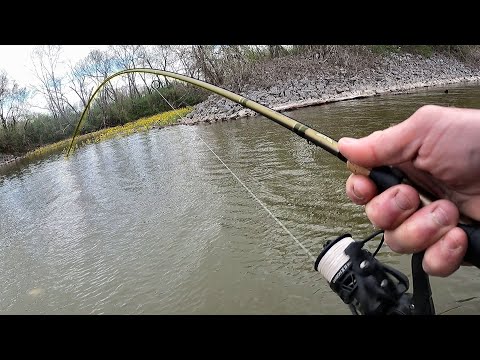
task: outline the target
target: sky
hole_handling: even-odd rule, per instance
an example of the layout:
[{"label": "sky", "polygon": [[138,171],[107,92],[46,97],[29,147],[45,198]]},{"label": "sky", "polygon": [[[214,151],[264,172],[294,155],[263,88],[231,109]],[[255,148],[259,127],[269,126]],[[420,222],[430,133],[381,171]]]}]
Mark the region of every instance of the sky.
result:
[{"label": "sky", "polygon": [[[33,61],[31,57],[33,50],[39,45],[0,45],[0,71],[5,70],[9,79],[14,80],[22,87],[30,88],[32,86],[38,85],[38,81],[34,73]],[[67,64],[70,63],[74,64],[81,59],[86,57],[91,50],[95,49],[106,50],[109,45],[62,45],[62,51],[61,60]],[[45,102],[40,96],[35,96],[30,99],[31,109],[37,112],[44,112]],[[66,94],[68,98],[72,95]]]},{"label": "sky", "polygon": [[[10,78],[14,80],[22,86],[26,86],[31,84],[36,80],[33,71],[33,63],[31,57],[32,50],[39,45],[0,45],[0,70],[5,70]],[[74,64],[79,60],[87,56],[90,51],[94,49],[99,49],[104,50],[109,46],[105,45],[63,45],[63,57],[64,61],[70,61]]]}]

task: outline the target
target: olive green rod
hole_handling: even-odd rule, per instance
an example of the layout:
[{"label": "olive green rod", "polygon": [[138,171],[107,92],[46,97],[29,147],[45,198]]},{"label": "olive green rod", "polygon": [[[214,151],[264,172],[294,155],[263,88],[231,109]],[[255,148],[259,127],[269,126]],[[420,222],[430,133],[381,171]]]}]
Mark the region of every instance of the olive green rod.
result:
[{"label": "olive green rod", "polygon": [[[210,91],[233,101],[247,108],[249,108],[283,126],[316,145],[324,149],[346,163],[349,170],[353,173],[369,176],[371,170],[349,162],[338,150],[338,143],[331,138],[311,128],[306,125],[269,108],[244,97],[222,88],[206,82],[176,73],[156,69],[142,68],[135,68],[133,69],[128,69],[117,72],[106,78],[96,89],[91,96],[83,112],[74,132],[67,154],[67,158],[73,149],[74,141],[88,113],[89,108],[95,97],[104,85],[112,79],[118,76],[131,73],[148,73],[172,78],[192,84]],[[428,205],[432,200],[430,195],[425,194],[418,188],[422,205]]]},{"label": "olive green rod", "polygon": [[85,108],[82,113],[80,120],[75,129],[74,134],[67,153],[69,155],[73,147],[74,141],[86,117],[91,103],[96,95],[104,85],[112,79],[118,76],[130,73],[148,73],[172,78],[186,82],[200,87],[215,93],[229,99],[270,119],[292,131],[316,145],[321,147],[345,162],[347,162],[346,158],[339,152],[337,142],[330,138],[295,120],[269,108],[225,89],[200,80],[176,73],[161,70],[144,68],[136,68],[134,69],[128,69],[120,71],[108,77],[99,85],[90,98]]},{"label": "olive green rod", "polygon": [[[156,69],[142,68],[136,68],[132,69],[126,69],[115,73],[105,79],[96,89],[93,93],[84,109],[74,132],[67,154],[67,158],[73,149],[74,141],[88,113],[89,108],[95,97],[102,87],[112,79],[118,76],[131,73],[146,73],[168,77],[189,83],[205,89],[231,100],[264,116],[292,131],[314,144],[322,148],[335,156],[347,164],[347,168],[353,173],[368,176],[371,174],[371,170],[350,162],[338,151],[338,143],[334,140],[327,136],[318,132],[310,127],[267,107],[227,90],[209,83],[180,74]],[[408,179],[404,179],[404,182],[408,183],[416,188],[419,193],[421,206],[427,205],[433,201],[433,197]],[[472,220],[461,214],[460,218],[463,223],[472,223]]]}]

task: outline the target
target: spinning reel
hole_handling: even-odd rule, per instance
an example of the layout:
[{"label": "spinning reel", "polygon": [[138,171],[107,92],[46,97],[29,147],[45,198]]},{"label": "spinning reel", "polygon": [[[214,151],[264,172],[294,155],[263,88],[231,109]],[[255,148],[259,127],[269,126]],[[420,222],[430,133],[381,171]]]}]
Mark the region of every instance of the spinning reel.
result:
[{"label": "spinning reel", "polygon": [[314,268],[319,271],[329,284],[332,290],[347,304],[354,315],[434,315],[435,313],[428,276],[423,270],[422,265],[423,253],[412,254],[412,272],[414,289],[413,293],[408,293],[409,283],[407,276],[395,269],[380,262],[375,256],[383,243],[383,237],[377,249],[373,254],[363,248],[366,242],[383,233],[383,229],[373,234],[363,241],[354,241],[350,234],[345,234],[332,241],[328,241],[316,261]]}]

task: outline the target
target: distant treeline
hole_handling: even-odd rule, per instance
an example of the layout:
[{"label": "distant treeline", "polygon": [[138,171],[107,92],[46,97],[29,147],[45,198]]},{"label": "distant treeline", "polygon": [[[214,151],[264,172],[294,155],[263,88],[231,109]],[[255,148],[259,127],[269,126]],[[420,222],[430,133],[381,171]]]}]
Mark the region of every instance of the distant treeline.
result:
[{"label": "distant treeline", "polygon": [[[4,71],[0,70],[0,153],[19,155],[38,147],[71,137],[81,114],[92,92],[107,77],[118,71],[129,68],[152,68],[180,73],[212,83],[237,92],[252,80],[253,68],[258,63],[280,57],[293,55],[314,56],[328,66],[333,64],[346,65],[360,56],[373,58],[392,52],[406,52],[427,56],[440,52],[454,56],[466,62],[477,62],[480,58],[480,47],[461,45],[292,45],[147,45],[110,45],[106,51],[94,50],[76,64],[65,64],[62,58],[62,46],[38,46],[32,55],[32,64],[35,74],[35,86],[21,87]],[[158,76],[146,74],[128,74],[107,84],[96,98],[81,133],[86,133],[123,124],[147,116],[171,110],[164,98],[175,107],[191,106],[204,100],[209,94],[204,90]],[[47,107],[41,111],[34,111],[31,102],[33,96],[42,98]]]}]

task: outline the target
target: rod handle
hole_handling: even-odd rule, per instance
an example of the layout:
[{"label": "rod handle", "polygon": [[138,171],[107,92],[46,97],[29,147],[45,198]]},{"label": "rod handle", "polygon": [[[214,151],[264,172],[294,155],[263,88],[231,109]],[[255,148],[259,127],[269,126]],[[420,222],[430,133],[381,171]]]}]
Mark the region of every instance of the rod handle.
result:
[{"label": "rod handle", "polygon": [[[412,185],[401,171],[396,168],[388,166],[382,166],[374,168],[370,170],[349,162],[347,162],[347,166],[353,173],[367,176],[374,181],[379,192],[380,193],[393,186],[404,183],[408,183]],[[467,223],[459,223],[457,226],[464,230],[467,235],[468,241],[468,246],[467,251],[464,257],[464,261],[477,267],[480,268],[480,226],[473,220],[462,215],[461,221]],[[432,195],[420,190],[416,186],[416,188],[419,193],[421,202],[421,206],[425,206],[435,200]]]}]

